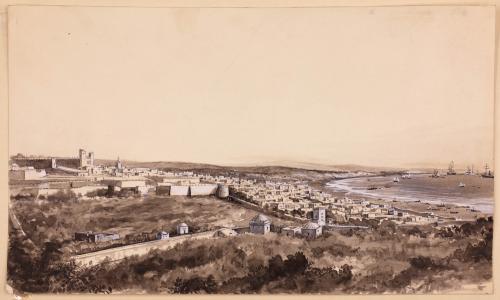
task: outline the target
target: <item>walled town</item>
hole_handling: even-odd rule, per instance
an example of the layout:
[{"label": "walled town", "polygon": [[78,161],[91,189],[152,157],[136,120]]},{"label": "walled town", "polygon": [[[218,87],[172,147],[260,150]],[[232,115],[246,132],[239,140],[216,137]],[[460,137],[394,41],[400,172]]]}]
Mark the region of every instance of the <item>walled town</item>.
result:
[{"label": "walled town", "polygon": [[[300,181],[286,182],[242,178],[235,176],[214,175],[197,173],[191,171],[175,172],[159,170],[154,168],[127,168],[118,158],[113,166],[95,165],[94,160],[94,153],[80,149],[77,158],[71,159],[14,157],[9,173],[13,188],[12,196],[30,193],[43,198],[67,188],[86,199],[86,193],[105,189],[110,193],[122,191],[128,191],[141,195],[152,193],[170,196],[204,196],[213,195],[217,197],[246,203],[268,212],[278,212],[301,223],[309,220],[320,226],[344,224],[351,220],[371,219],[376,220],[392,220],[399,224],[422,224],[435,223],[441,220],[431,212],[427,214],[415,214],[394,208],[389,204],[376,204],[364,199],[351,199],[347,197],[338,198],[329,193],[315,189]],[[149,180],[152,175],[157,181]],[[304,226],[311,227],[311,223]]]},{"label": "walled town", "polygon": [[[17,155],[11,158],[9,171],[11,200],[10,205],[10,224],[13,230],[36,245],[43,245],[47,240],[60,239],[65,246],[62,251],[78,265],[88,267],[112,262],[118,263],[135,256],[147,256],[153,251],[171,251],[181,245],[209,239],[214,241],[223,238],[279,236],[311,242],[339,232],[350,235],[357,232],[361,235],[390,224],[420,232],[420,228],[431,228],[440,234],[448,232],[465,221],[461,217],[450,215],[458,207],[438,205],[443,210],[432,209],[416,210],[400,202],[348,195],[320,187],[303,176],[295,176],[207,169],[203,168],[189,170],[172,168],[127,166],[122,160],[98,162],[93,153],[80,149],[76,158],[40,157]],[[359,171],[327,174],[331,178],[370,177],[374,173]],[[470,208],[463,208],[464,213],[476,218],[468,221],[475,222],[485,216]],[[73,214],[80,216],[74,219]]]}]

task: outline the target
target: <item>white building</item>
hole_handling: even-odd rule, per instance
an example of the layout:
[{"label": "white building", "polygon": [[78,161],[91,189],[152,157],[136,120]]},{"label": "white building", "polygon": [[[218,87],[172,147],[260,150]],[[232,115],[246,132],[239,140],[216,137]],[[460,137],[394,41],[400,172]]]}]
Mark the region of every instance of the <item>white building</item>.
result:
[{"label": "white building", "polygon": [[326,224],[326,209],[323,207],[315,207],[313,210],[313,221],[318,224],[318,225],[323,226]]},{"label": "white building", "polygon": [[169,233],[165,232],[166,231],[161,231],[156,234],[156,239],[159,240],[165,240],[169,238]]},{"label": "white building", "polygon": [[186,223],[181,223],[177,225],[177,234],[179,235],[188,234],[189,231],[188,226]]},{"label": "white building", "polygon": [[32,167],[24,167],[26,168],[21,168],[13,169],[9,171],[9,178],[15,180],[34,180],[39,179],[46,176],[46,173],[44,169],[38,170],[37,170]]}]

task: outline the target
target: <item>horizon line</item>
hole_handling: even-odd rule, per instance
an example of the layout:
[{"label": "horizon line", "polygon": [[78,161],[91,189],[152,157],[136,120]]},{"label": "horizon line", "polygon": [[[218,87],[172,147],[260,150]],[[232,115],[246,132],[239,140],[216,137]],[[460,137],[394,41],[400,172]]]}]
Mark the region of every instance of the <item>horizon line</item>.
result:
[{"label": "horizon line", "polygon": [[[232,164],[228,163],[216,163],[193,161],[160,160],[141,160],[122,158],[121,159],[118,154],[117,158],[103,158],[95,157],[94,160],[101,160],[116,161],[119,157],[121,162],[150,163],[171,163],[192,164],[209,165],[219,167],[283,167],[309,170],[330,171],[332,170],[323,170],[314,168],[314,166],[326,168],[354,167],[378,169],[428,169],[440,169],[449,164],[444,162],[432,164],[434,163],[408,163],[401,166],[383,166],[367,165],[356,163],[341,163],[337,164],[331,163],[323,163],[303,161],[294,160],[270,161],[263,161],[251,163]],[[9,160],[20,154],[27,158],[78,158],[78,156],[54,156],[42,154],[29,154],[17,153],[9,155]],[[309,166],[298,166],[292,164],[296,164],[311,165]],[[494,169],[494,163],[489,167]],[[456,169],[461,169],[464,167],[459,167]],[[94,151],[89,151],[86,153],[93,152]],[[465,166],[470,166],[466,164]]]}]

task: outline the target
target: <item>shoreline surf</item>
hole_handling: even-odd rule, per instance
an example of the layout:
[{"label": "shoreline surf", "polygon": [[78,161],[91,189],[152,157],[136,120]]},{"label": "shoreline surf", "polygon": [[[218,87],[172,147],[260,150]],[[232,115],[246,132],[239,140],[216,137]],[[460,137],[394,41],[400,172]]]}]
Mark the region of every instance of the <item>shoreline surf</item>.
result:
[{"label": "shoreline surf", "polygon": [[[327,182],[325,186],[338,192],[344,192],[348,195],[353,195],[386,200],[390,201],[393,200],[409,202],[418,202],[432,204],[451,204],[463,207],[469,207],[480,211],[484,213],[493,214],[494,208],[494,199],[493,192],[489,197],[489,184],[493,185],[492,179],[484,179],[492,182],[478,182],[475,176],[458,176],[443,182],[443,179],[432,179],[427,175],[416,175],[411,179],[406,179],[402,180],[398,183],[394,183],[391,176],[362,177],[339,179]],[[463,194],[464,189],[454,185],[455,181],[474,181],[466,195]],[[433,187],[425,186],[426,182]],[[484,188],[479,192],[476,191]]]}]

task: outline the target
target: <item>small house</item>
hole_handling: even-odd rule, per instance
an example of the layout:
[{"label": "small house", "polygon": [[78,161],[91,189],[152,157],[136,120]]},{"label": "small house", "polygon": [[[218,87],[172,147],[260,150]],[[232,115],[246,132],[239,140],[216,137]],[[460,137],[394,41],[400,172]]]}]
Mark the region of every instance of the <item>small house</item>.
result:
[{"label": "small house", "polygon": [[310,222],[312,223],[310,223],[306,224],[301,230],[302,235],[307,238],[315,238],[321,235],[322,233],[322,228],[319,224]]},{"label": "small house", "polygon": [[177,234],[179,235],[188,234],[189,230],[188,225],[185,223],[181,223],[177,225]]},{"label": "small house", "polygon": [[249,223],[250,227],[250,232],[256,234],[266,234],[270,232],[271,221],[265,216],[263,214],[259,214],[253,218]]},{"label": "small house", "polygon": [[165,232],[166,231],[161,231],[156,234],[156,239],[159,240],[165,240],[169,238],[169,233]]},{"label": "small house", "polygon": [[292,236],[292,237],[300,234],[301,232],[301,228],[299,227],[283,227],[281,231],[284,235],[288,236]]}]

